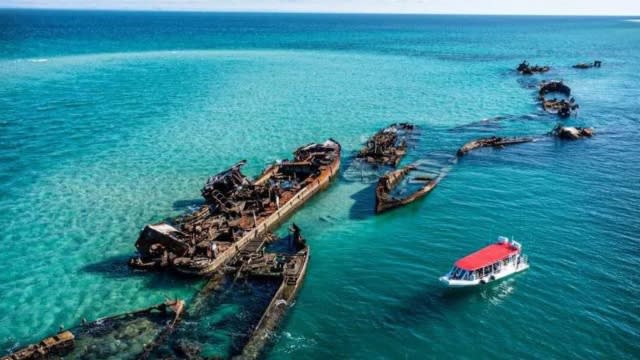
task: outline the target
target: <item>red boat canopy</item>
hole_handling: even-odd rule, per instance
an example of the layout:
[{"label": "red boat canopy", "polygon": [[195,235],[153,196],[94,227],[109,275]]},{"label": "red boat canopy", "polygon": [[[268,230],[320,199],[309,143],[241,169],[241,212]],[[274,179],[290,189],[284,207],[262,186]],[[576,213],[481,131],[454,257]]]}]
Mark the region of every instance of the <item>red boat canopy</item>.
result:
[{"label": "red boat canopy", "polygon": [[473,271],[493,264],[510,256],[518,253],[518,249],[510,243],[504,242],[498,242],[490,245],[462,258],[455,263],[456,267],[469,271]]}]

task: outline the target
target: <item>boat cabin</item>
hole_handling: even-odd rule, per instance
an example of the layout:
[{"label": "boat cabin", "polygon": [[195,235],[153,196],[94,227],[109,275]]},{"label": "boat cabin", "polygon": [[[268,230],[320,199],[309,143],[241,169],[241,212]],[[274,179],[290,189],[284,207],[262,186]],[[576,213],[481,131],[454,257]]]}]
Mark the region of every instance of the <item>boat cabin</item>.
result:
[{"label": "boat cabin", "polygon": [[497,242],[487,246],[456,261],[450,271],[441,280],[451,286],[459,286],[474,285],[491,281],[501,278],[528,268],[527,257],[521,254],[521,246],[518,242],[512,241],[505,237],[499,237]]}]

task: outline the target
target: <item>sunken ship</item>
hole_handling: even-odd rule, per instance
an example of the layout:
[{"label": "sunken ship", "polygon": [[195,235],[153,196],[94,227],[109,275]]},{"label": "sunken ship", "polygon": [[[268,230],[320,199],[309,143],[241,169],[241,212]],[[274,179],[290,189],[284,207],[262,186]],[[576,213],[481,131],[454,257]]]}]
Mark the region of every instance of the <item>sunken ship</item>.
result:
[{"label": "sunken ship", "polygon": [[254,180],[241,173],[243,161],[208,179],[202,191],[205,203],[192,213],[177,218],[170,222],[146,225],[135,244],[138,254],[129,261],[130,266],[140,269],[172,269],[184,274],[197,275],[211,274],[239,253],[250,243],[281,223],[297,209],[322,189],[326,188],[339,172],[341,147],[335,140],[330,139],[323,143],[311,143],[295,150],[293,160],[283,160],[268,167]]}]

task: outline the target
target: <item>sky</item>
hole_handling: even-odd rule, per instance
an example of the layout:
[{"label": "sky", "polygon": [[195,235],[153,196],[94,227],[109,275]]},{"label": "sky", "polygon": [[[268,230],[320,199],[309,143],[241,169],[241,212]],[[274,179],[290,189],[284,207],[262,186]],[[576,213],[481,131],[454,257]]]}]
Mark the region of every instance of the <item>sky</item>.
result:
[{"label": "sky", "polygon": [[640,15],[640,0],[0,0],[0,8],[50,8],[75,9],[166,10],[197,11],[264,11],[297,12],[361,13],[418,13],[441,14],[504,14],[559,15],[616,15],[629,16]]}]

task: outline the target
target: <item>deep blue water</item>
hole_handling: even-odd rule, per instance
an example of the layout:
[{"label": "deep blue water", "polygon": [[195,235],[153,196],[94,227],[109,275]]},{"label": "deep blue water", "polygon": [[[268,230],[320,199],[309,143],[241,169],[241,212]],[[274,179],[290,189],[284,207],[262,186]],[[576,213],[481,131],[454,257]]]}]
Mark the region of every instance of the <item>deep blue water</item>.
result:
[{"label": "deep blue water", "polygon": [[[268,358],[629,358],[640,358],[640,315],[638,266],[640,218],[640,23],[612,17],[536,17],[93,12],[0,10],[0,281],[0,351],[9,350],[57,330],[58,326],[147,306],[174,295],[190,299],[203,283],[166,275],[130,273],[125,264],[139,230],[146,223],[182,213],[198,201],[199,189],[208,176],[241,159],[249,159],[248,172],[255,175],[267,163],[287,156],[299,145],[332,137],[343,143],[345,175],[295,215],[311,246],[313,255],[305,285],[268,354]],[[462,159],[427,199],[383,215],[373,216],[373,187],[349,170],[351,156],[371,133],[391,122],[410,121],[420,125],[419,140],[404,163],[419,160],[445,166],[461,144],[477,136],[546,134],[559,120],[538,110],[532,85],[552,77],[566,80],[581,108],[578,116],[563,123],[596,128],[595,138],[567,143],[549,138],[500,150],[484,149]],[[455,260],[502,235],[516,236],[533,264],[529,271],[491,287],[464,292],[444,291],[436,280]],[[199,336],[208,355],[225,355],[231,352],[239,319],[245,320],[242,293],[229,295],[194,329],[208,328],[213,335]],[[530,78],[519,77],[512,69],[522,60],[553,66],[551,73]],[[602,69],[573,70],[571,64],[602,59]]]}]

